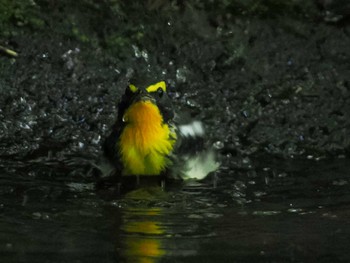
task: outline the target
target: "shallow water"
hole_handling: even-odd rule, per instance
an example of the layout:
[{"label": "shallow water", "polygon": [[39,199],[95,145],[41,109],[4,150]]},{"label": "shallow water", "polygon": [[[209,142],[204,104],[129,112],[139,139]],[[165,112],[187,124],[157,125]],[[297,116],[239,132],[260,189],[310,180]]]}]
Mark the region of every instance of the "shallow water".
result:
[{"label": "shallow water", "polygon": [[251,168],[244,170],[238,170],[223,167],[217,174],[217,180],[210,178],[201,183],[193,182],[182,186],[170,187],[165,193],[159,188],[152,188],[135,190],[122,198],[116,198],[112,192],[106,194],[95,190],[93,182],[77,178],[73,180],[61,175],[47,177],[43,176],[27,176],[3,171],[0,178],[0,207],[1,211],[0,224],[1,233],[0,238],[1,262],[348,262],[350,258],[349,246],[350,230],[350,194],[349,190],[350,166],[346,159],[322,160],[292,160],[288,161],[263,157],[251,161]]}]

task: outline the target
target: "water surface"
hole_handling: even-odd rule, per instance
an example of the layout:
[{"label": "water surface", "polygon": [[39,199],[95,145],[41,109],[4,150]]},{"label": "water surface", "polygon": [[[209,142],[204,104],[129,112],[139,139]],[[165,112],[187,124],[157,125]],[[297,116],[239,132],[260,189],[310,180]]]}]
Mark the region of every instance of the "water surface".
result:
[{"label": "water surface", "polygon": [[18,173],[2,172],[0,179],[0,227],[1,231],[0,240],[1,262],[8,262],[348,262],[350,258],[349,246],[350,230],[350,195],[349,191],[350,167],[346,159],[322,160],[293,160],[287,161],[266,157],[252,160],[250,169],[240,170],[223,167],[217,174],[217,179],[209,178],[203,182],[192,182],[182,186],[170,187],[164,192],[159,188],[139,189],[117,199],[112,190],[106,194],[95,190],[94,183],[90,180],[77,178],[68,178],[62,174],[34,176]]}]

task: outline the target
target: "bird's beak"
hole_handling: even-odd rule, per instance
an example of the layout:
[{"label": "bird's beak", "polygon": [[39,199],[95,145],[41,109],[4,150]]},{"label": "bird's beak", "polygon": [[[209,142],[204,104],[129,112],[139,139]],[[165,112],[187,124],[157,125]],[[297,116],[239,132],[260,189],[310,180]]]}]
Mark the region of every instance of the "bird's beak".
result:
[{"label": "bird's beak", "polygon": [[141,92],[135,97],[134,102],[144,102],[149,101],[155,104],[156,103],[154,98],[146,92]]}]

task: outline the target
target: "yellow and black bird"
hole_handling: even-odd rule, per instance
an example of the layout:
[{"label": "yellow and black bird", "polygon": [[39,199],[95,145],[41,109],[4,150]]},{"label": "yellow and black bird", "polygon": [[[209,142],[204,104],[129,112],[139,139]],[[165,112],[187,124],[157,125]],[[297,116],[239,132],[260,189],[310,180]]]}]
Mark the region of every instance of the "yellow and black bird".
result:
[{"label": "yellow and black bird", "polygon": [[191,178],[202,179],[209,173],[216,170],[219,165],[216,161],[213,150],[204,146],[204,131],[201,122],[197,121],[191,122],[184,124],[177,121],[177,116],[174,112],[170,97],[168,95],[166,83],[163,81],[152,84],[139,84],[132,82],[127,86],[118,106],[118,114],[116,122],[112,129],[111,133],[106,139],[104,147],[105,156],[114,167],[115,174],[121,179],[133,176],[139,180],[141,178],[171,178],[187,180]]}]

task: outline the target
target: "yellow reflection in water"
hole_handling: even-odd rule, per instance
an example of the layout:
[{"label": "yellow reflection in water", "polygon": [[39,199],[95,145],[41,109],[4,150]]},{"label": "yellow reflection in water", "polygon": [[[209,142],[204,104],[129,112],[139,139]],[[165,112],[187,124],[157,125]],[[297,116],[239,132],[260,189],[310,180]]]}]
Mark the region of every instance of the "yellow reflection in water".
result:
[{"label": "yellow reflection in water", "polygon": [[160,218],[161,220],[162,209],[128,209],[124,215],[124,224],[121,226],[124,233],[122,253],[126,259],[130,262],[150,263],[157,262],[164,256],[166,252],[162,247],[165,233],[165,229],[161,227]]}]

